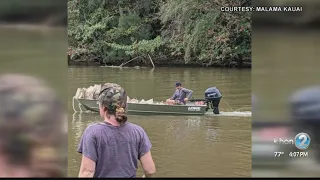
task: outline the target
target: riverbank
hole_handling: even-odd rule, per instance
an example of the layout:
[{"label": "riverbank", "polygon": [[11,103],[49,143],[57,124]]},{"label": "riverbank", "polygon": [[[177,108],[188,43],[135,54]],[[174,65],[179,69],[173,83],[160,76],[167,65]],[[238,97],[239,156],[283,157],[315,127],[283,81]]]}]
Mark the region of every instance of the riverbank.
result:
[{"label": "riverbank", "polygon": [[[183,59],[171,61],[162,62],[154,61],[155,68],[156,67],[179,67],[194,68],[198,67],[211,68],[218,68],[216,67],[223,68],[242,68],[247,69],[252,67],[251,60],[241,61],[241,63],[235,61],[231,61],[231,63],[227,65],[216,64],[214,63],[210,65],[197,63],[193,62],[186,64],[185,64]],[[68,66],[120,66],[122,62],[112,63],[103,63],[102,61],[94,60],[87,61],[79,60],[81,61],[76,61],[70,60],[68,57]],[[150,61],[146,61],[142,62],[140,61],[138,62],[131,62],[125,65],[124,67],[152,67],[152,65]]]},{"label": "riverbank", "polygon": [[56,25],[44,24],[40,24],[20,23],[14,23],[0,22],[0,28],[3,29],[12,29],[28,31],[36,31],[49,30],[66,29],[66,27],[62,25]]}]

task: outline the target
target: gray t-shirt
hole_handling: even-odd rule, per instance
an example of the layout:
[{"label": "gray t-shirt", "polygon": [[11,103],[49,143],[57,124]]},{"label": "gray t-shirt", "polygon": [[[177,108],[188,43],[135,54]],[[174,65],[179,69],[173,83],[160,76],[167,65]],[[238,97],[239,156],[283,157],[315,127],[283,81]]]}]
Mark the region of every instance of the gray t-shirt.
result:
[{"label": "gray t-shirt", "polygon": [[96,162],[96,169],[94,177],[100,177],[98,178],[107,177],[131,178],[136,177],[136,172],[138,168],[138,159],[145,154],[150,151],[152,145],[148,137],[143,128],[137,125],[127,122],[119,127],[118,127],[105,122],[93,124],[87,127],[83,134],[77,151],[88,158]]},{"label": "gray t-shirt", "polygon": [[185,88],[180,88],[182,89],[176,89],[173,96],[172,95],[171,99],[174,100],[184,101],[184,98],[186,98],[190,99],[193,93],[193,91]]}]

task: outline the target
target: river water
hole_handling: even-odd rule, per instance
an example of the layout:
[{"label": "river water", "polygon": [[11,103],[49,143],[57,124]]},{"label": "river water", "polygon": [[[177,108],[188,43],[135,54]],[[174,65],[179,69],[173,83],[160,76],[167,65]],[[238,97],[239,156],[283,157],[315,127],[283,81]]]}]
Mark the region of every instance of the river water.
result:
[{"label": "river water", "polygon": [[[157,169],[156,177],[232,177],[251,176],[251,117],[249,112],[251,111],[251,70],[190,68],[157,68],[153,70],[146,68],[135,69],[133,68],[123,68],[123,69],[100,67],[70,67],[68,70],[69,89],[68,87],[69,131],[69,158],[69,176],[74,177],[78,175],[80,160],[80,156],[76,151],[81,136],[88,124],[101,121],[98,113],[75,113],[72,109],[72,97],[75,93],[77,88],[82,87],[87,87],[91,85],[108,82],[118,83],[126,89],[128,96],[147,100],[152,98],[159,101],[164,100],[173,95],[174,89],[174,82],[179,81],[183,84],[183,86],[194,91],[193,97],[198,98],[203,98],[204,92],[208,87],[217,86],[221,91],[223,95],[223,101],[220,102],[221,111],[228,112],[227,116],[151,116],[143,116],[129,115],[129,121],[137,124],[143,127],[149,136],[153,146],[152,152]],[[143,175],[140,167],[137,176]]]},{"label": "river water", "polygon": [[47,81],[49,85],[55,89],[63,99],[67,100],[67,96],[66,92],[67,88],[67,82],[66,78],[67,74],[66,70],[62,71],[60,70],[66,68],[66,49],[68,46],[66,29],[60,28],[51,28],[35,27],[31,29],[22,27],[14,28],[4,28],[0,25],[0,73],[19,73],[31,75],[39,77]]}]

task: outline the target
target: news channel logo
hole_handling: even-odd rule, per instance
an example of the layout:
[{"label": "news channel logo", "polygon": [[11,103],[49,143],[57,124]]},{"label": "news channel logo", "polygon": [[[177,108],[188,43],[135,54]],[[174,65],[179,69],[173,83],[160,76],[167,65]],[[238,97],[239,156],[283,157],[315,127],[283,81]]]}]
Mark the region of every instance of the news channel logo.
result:
[{"label": "news channel logo", "polygon": [[297,148],[301,150],[307,150],[310,145],[311,140],[310,136],[306,133],[301,132],[296,135],[294,139],[288,139],[278,138],[274,139],[274,143],[276,144],[291,145],[289,144],[293,145],[293,143],[296,147]]},{"label": "news channel logo", "polygon": [[295,137],[294,142],[296,147],[301,150],[305,150],[308,149],[309,145],[310,146],[311,139],[310,136],[306,133],[300,132],[302,133],[298,133]]}]

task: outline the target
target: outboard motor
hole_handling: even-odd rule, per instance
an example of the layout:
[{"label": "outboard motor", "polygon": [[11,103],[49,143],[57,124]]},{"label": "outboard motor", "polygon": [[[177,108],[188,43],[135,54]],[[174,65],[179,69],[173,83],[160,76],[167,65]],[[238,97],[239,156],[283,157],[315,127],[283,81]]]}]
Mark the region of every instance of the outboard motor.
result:
[{"label": "outboard motor", "polygon": [[309,87],[298,91],[294,93],[291,97],[290,106],[291,106],[294,129],[295,133],[303,132],[308,133],[311,138],[313,143],[309,146],[315,150],[317,162],[320,163],[320,152],[319,148],[320,140],[320,130],[319,132],[320,124],[320,86],[315,86],[313,87]]},{"label": "outboard motor", "polygon": [[207,103],[207,110],[206,108],[207,112],[209,108],[213,109],[213,113],[215,114],[219,114],[220,113],[219,110],[219,106],[220,100],[222,97],[222,96],[219,90],[215,87],[212,87],[208,88],[205,92],[205,99]]}]

